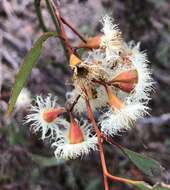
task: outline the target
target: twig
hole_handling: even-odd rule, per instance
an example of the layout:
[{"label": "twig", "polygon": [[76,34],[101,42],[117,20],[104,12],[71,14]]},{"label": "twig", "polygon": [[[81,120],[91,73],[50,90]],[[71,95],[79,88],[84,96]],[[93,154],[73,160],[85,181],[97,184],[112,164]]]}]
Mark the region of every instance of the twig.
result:
[{"label": "twig", "polygon": [[80,97],[80,95],[78,95],[75,99],[74,101],[68,109],[68,112],[73,112],[71,111],[75,108],[74,107],[78,101]]},{"label": "twig", "polygon": [[45,24],[43,19],[41,10],[40,5],[41,0],[34,0],[35,12],[36,12],[40,27],[41,27],[44,32],[47,32],[48,30]]},{"label": "twig", "polygon": [[52,6],[49,0],[45,0],[46,4],[48,10],[52,20],[55,26],[57,32],[60,33],[60,30],[59,25],[55,17]]},{"label": "twig", "polygon": [[61,16],[59,17],[61,17],[61,21],[71,29],[84,43],[87,43],[86,39],[77,31],[74,27],[70,24]]},{"label": "twig", "polygon": [[107,172],[108,174],[107,170],[105,158],[104,153],[103,145],[101,139],[101,134],[99,129],[98,128],[95,120],[93,114],[88,98],[86,98],[86,102],[88,115],[91,122],[96,132],[98,140],[98,143],[100,156],[102,167],[103,172],[104,184],[104,190],[109,190],[109,188],[106,174]]},{"label": "twig", "polygon": [[109,188],[107,178],[111,179],[113,181],[119,182],[127,184],[133,184],[133,185],[140,182],[141,181],[137,181],[128,179],[115,176],[111,175],[108,171],[107,169],[106,162],[104,154],[103,144],[103,140],[105,140],[113,144],[122,149],[121,145],[120,145],[109,138],[109,139],[107,138],[102,134],[101,133],[97,126],[96,122],[94,118],[93,114],[88,98],[86,98],[86,103],[88,115],[93,127],[94,127],[95,130],[97,135],[98,141],[99,150],[102,167],[104,180],[104,190],[109,190]]},{"label": "twig", "polygon": [[[60,28],[62,26],[59,26],[60,24],[56,18],[55,12],[54,8],[55,10],[54,4],[53,2],[49,0],[45,0],[48,11],[55,26],[57,33],[60,34],[63,38],[63,34],[62,33]],[[34,2],[36,10],[37,16],[39,20],[39,22],[44,31],[47,30],[48,32],[48,30],[45,25],[44,22],[41,12],[40,8],[40,4],[41,0],[35,0]],[[62,44],[66,57],[68,58],[69,61],[68,48],[66,42],[63,42],[66,41],[67,37],[66,39],[66,35],[65,34],[64,40],[65,41],[61,41],[61,45]],[[70,46],[69,44],[69,48],[70,50]]]},{"label": "twig", "polygon": [[52,10],[52,12],[51,17],[52,15],[54,20],[55,19],[58,24],[59,31],[58,32],[62,37],[64,40],[63,46],[66,53],[66,55],[69,61],[70,54],[71,55],[73,53],[73,49],[70,44],[69,42],[66,34],[62,23],[61,20],[60,14],[59,11],[52,0],[51,1],[47,0],[45,1],[48,2],[50,10]]}]

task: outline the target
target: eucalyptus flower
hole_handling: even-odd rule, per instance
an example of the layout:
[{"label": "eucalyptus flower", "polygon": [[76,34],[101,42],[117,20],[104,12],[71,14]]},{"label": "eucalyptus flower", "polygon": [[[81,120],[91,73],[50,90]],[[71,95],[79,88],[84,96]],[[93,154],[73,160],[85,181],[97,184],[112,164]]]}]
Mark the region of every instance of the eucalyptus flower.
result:
[{"label": "eucalyptus flower", "polygon": [[93,134],[92,131],[91,125],[86,121],[83,121],[83,124],[80,125],[76,120],[72,118],[69,127],[64,129],[61,134],[55,141],[52,145],[55,149],[54,153],[56,158],[59,159],[66,159],[66,160],[70,159],[74,159],[78,157],[82,157],[89,154],[89,152],[93,150],[93,151],[97,150],[97,139],[96,135]]},{"label": "eucalyptus flower", "polygon": [[34,133],[41,131],[41,139],[43,140],[48,137],[53,138],[60,133],[59,125],[60,126],[66,126],[68,125],[67,121],[60,116],[64,111],[65,113],[65,109],[61,107],[56,103],[57,101],[57,97],[52,98],[51,94],[50,96],[49,94],[44,100],[41,96],[37,96],[36,98],[35,105],[32,106],[30,110],[30,112],[26,117],[26,123],[31,123],[32,129]]}]

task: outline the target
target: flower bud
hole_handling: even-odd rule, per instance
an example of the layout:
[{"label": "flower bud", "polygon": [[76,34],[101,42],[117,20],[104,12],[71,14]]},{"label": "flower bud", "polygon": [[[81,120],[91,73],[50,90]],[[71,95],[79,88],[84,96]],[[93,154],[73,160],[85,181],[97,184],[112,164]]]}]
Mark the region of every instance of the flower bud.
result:
[{"label": "flower bud", "polygon": [[58,116],[64,112],[66,111],[62,108],[49,108],[51,109],[44,110],[42,114],[43,119],[48,123],[50,123],[54,121]]},{"label": "flower bud", "polygon": [[108,101],[113,110],[117,109],[121,109],[123,106],[123,102],[113,94],[112,89],[111,87],[106,86],[106,90],[108,97]]},{"label": "flower bud", "polygon": [[82,131],[78,124],[75,120],[71,114],[70,118],[71,116],[71,120],[69,132],[69,138],[70,144],[76,144],[80,143],[84,141],[84,136]]},{"label": "flower bud", "polygon": [[78,45],[78,48],[95,49],[98,49],[100,47],[101,39],[101,35],[97,35],[99,36],[92,37],[87,40],[87,43],[82,43]]},{"label": "flower bud", "polygon": [[136,70],[129,70],[124,72],[123,72],[119,74],[110,81],[109,82],[109,83],[116,82],[123,82],[128,83],[133,82],[133,83],[137,82],[138,77],[137,72]]},{"label": "flower bud", "polygon": [[138,79],[138,75],[136,70],[130,70],[123,72],[119,74],[110,81],[107,83],[110,84],[124,91],[124,92],[128,92],[128,93],[132,91],[134,89],[136,82],[137,84]]},{"label": "flower bud", "polygon": [[114,86],[125,92],[129,93],[135,88],[135,84],[133,83],[125,83],[117,82],[119,83],[114,83],[113,86]]}]

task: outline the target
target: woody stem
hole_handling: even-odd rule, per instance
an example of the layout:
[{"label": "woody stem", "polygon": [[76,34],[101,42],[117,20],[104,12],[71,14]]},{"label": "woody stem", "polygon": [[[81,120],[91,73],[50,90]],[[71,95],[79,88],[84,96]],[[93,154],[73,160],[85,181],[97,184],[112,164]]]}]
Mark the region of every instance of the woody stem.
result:
[{"label": "woody stem", "polygon": [[[107,170],[106,175],[107,177],[113,181],[116,181],[128,184],[135,184],[139,182],[139,181],[132,180],[124,178],[118,177],[111,175]],[[116,146],[124,152],[124,151],[121,145],[116,142],[111,138],[106,136],[107,135],[101,134],[101,138],[111,144]]]},{"label": "woody stem", "polygon": [[65,48],[66,46],[68,55],[69,56],[73,53],[73,49],[69,42],[69,41],[65,32],[64,27],[62,23],[60,13],[58,9],[55,5],[53,1],[54,0],[48,1],[51,3],[49,3],[52,9],[54,15],[58,23],[59,27],[59,33],[62,37],[64,40]]},{"label": "woody stem", "polygon": [[68,111],[71,112],[73,112],[71,111],[75,108],[74,107],[78,101],[80,97],[80,95],[78,95],[75,99],[73,103],[72,103],[70,107],[68,107]]},{"label": "woody stem", "polygon": [[101,133],[97,126],[96,122],[94,118],[92,110],[88,99],[86,99],[87,110],[89,118],[96,132],[98,140],[98,144],[100,156],[102,166],[104,181],[104,188],[105,190],[109,190],[108,182],[106,174],[107,174],[107,170],[105,158],[104,153],[103,145],[101,135]]},{"label": "woody stem", "polygon": [[100,130],[98,128],[95,120],[93,114],[88,98],[86,98],[86,103],[88,116],[96,132],[98,140],[98,144],[100,156],[102,166],[104,181],[104,190],[109,190],[108,182],[108,178],[113,181],[119,182],[127,184],[131,184],[133,185],[139,182],[140,181],[136,181],[128,179],[115,176],[114,176],[108,172],[107,168],[106,163],[104,152],[103,143],[104,140],[112,144],[114,144],[118,147],[120,148],[122,147],[111,139],[106,137],[105,135],[101,134]]},{"label": "woody stem", "polygon": [[41,0],[34,0],[35,12],[36,12],[39,23],[39,25],[42,29],[44,32],[48,32],[48,30],[44,22],[41,10],[40,5]]},{"label": "woody stem", "polygon": [[70,24],[61,16],[60,17],[62,22],[70,28],[84,43],[87,43],[86,39],[77,31],[74,27]]}]

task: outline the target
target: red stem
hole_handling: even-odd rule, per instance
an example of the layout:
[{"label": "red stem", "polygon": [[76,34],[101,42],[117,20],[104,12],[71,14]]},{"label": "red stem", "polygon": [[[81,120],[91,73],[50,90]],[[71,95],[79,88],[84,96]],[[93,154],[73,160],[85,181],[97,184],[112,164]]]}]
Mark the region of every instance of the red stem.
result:
[{"label": "red stem", "polygon": [[88,98],[86,96],[86,103],[88,116],[96,132],[98,140],[98,144],[100,156],[102,166],[104,181],[104,190],[109,190],[108,181],[107,177],[108,178],[113,181],[129,184],[135,185],[135,184],[140,182],[141,181],[136,181],[128,179],[115,176],[111,175],[108,171],[107,169],[105,157],[104,152],[103,144],[103,140],[105,140],[112,144],[114,144],[118,147],[121,148],[121,145],[120,145],[115,142],[110,138],[107,138],[105,135],[101,134],[100,130],[98,128],[95,120],[93,114]]},{"label": "red stem", "polygon": [[84,43],[87,43],[86,39],[77,31],[74,27],[70,24],[61,16],[60,17],[62,22],[70,28]]},{"label": "red stem", "polygon": [[69,56],[74,52],[72,46],[70,44],[64,29],[64,27],[62,23],[60,13],[56,6],[55,5],[53,1],[51,1],[51,3],[53,10],[55,16],[58,22],[60,30],[60,34],[64,40],[65,45],[66,45]]},{"label": "red stem", "polygon": [[93,114],[90,104],[88,99],[86,97],[86,101],[88,116],[96,132],[98,140],[98,144],[100,156],[102,166],[104,181],[104,188],[105,190],[109,190],[108,182],[106,174],[107,172],[106,162],[105,159],[103,146],[102,141],[100,130],[98,128],[95,120]]},{"label": "red stem", "polygon": [[70,107],[69,106],[67,110],[70,112],[72,112],[74,108],[74,107],[78,101],[80,97],[80,95],[78,95],[75,99],[73,103],[72,103]]}]

